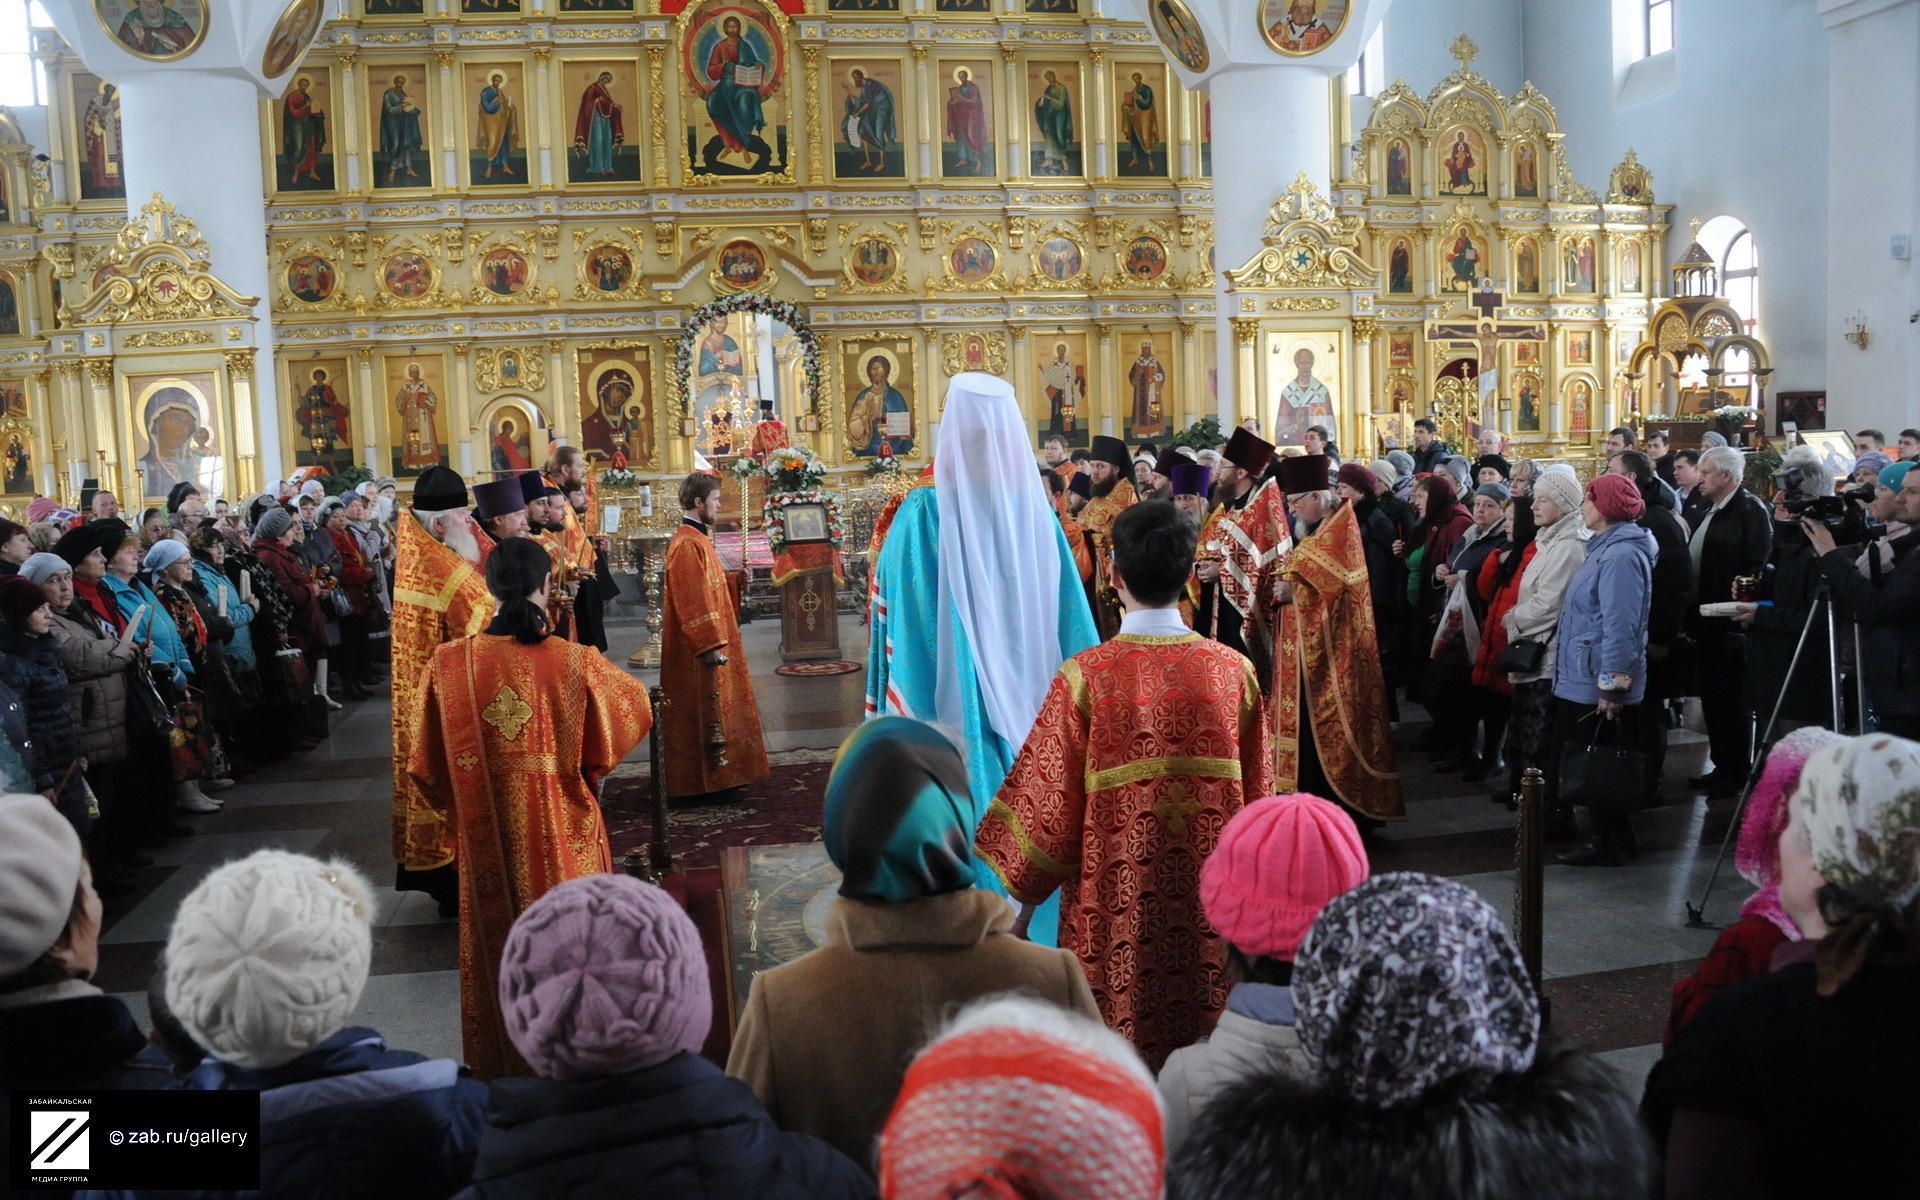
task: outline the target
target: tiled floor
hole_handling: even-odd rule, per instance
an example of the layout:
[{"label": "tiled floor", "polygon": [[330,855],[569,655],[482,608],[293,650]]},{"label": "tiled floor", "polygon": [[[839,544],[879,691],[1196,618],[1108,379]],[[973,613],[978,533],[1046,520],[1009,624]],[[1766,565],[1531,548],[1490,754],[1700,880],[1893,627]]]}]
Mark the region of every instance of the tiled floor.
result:
[{"label": "tiled floor", "polygon": [[[363,868],[379,893],[373,975],[357,1020],[385,1031],[394,1044],[433,1055],[460,1056],[454,929],[422,895],[394,893],[389,852],[389,706],[379,697],[337,713],[332,739],[299,762],[268,771],[228,794],[225,812],[189,819],[199,833],[169,845],[143,873],[140,893],[111,905],[103,943],[100,983],[127,998],[144,1018],[144,990],[156,967],[175,905],[213,866],[265,846],[346,858]],[[1732,807],[1689,799],[1635,818],[1643,856],[1629,867],[1609,871],[1551,866],[1546,869],[1544,966],[1555,1029],[1597,1048],[1636,1085],[1657,1057],[1671,983],[1687,974],[1715,937],[1715,930],[1686,929],[1683,898],[1697,898]],[[1369,838],[1374,870],[1422,870],[1461,878],[1506,914],[1513,912],[1513,816],[1487,799],[1489,788],[1428,770],[1423,755],[1405,756],[1409,818]],[[831,750],[860,718],[865,673],[792,679],[772,674],[778,662],[778,623],[762,620],[746,627],[748,650],[770,751]],[[1669,788],[1701,767],[1701,739],[1680,731],[1668,766]],[[1708,916],[1730,920],[1747,889],[1727,870]],[[843,658],[865,662],[865,632],[853,616],[842,614]],[[645,630],[631,623],[611,630],[617,662],[639,644]]]}]

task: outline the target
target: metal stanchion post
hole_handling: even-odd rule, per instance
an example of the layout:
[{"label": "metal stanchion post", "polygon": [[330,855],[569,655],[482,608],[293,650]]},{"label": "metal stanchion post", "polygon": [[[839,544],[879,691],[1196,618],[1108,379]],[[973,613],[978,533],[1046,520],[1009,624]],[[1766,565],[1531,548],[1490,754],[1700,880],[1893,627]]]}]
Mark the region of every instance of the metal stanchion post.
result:
[{"label": "metal stanchion post", "polygon": [[1543,1028],[1546,1024],[1548,1003],[1543,991],[1543,879],[1544,857],[1544,773],[1537,767],[1528,767],[1523,775],[1519,797],[1519,811],[1515,911],[1516,935],[1524,965],[1540,997]]},{"label": "metal stanchion post", "polygon": [[647,846],[635,848],[622,857],[622,866],[627,873],[658,885],[673,869],[669,835],[670,816],[665,796],[662,763],[662,732],[661,711],[671,704],[659,686],[648,688],[654,719],[648,738],[648,746],[650,769],[650,797],[653,814],[653,836]]}]

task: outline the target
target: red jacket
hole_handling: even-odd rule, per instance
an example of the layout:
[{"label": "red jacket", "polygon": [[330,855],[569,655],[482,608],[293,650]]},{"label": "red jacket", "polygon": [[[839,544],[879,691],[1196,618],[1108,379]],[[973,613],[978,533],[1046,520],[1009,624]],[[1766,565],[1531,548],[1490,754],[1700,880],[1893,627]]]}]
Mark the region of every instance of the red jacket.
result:
[{"label": "red jacket", "polygon": [[324,656],[327,645],[325,621],[318,607],[318,582],[304,564],[294,558],[290,550],[272,539],[255,539],[253,553],[273,574],[290,599],[293,615],[287,635],[294,645],[305,652],[310,662]]},{"label": "red jacket", "polygon": [[368,610],[369,603],[368,588],[375,576],[350,529],[330,532],[331,540],[339,552],[341,564],[338,577],[340,586],[345,590],[352,603],[352,615],[364,615]]},{"label": "red jacket", "polygon": [[1509,640],[1502,618],[1517,601],[1522,578],[1538,547],[1530,541],[1522,552],[1521,564],[1505,585],[1495,592],[1494,585],[1504,552],[1491,553],[1483,563],[1475,582],[1480,598],[1488,604],[1487,614],[1481,625],[1481,646],[1473,668],[1472,680],[1475,685],[1507,695],[1514,694],[1507,672],[1494,669],[1494,664]]}]

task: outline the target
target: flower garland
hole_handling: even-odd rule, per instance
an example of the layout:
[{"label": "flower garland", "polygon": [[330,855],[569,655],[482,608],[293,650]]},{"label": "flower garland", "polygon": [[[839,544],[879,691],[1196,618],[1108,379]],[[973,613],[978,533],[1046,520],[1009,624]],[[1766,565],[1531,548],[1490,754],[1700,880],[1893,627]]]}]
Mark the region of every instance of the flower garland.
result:
[{"label": "flower garland", "polygon": [[839,501],[832,493],[816,488],[804,491],[785,492],[768,495],[763,505],[763,526],[766,532],[771,553],[778,555],[788,550],[785,510],[790,505],[821,505],[825,507],[830,545],[837,548],[843,544],[845,532],[844,519]]},{"label": "flower garland", "polygon": [[739,311],[767,315],[784,324],[800,338],[803,350],[803,363],[808,393],[808,413],[818,415],[818,398],[821,393],[824,367],[819,342],[799,309],[790,302],[757,293],[740,293],[710,302],[697,308],[690,314],[685,329],[675,345],[671,377],[677,413],[681,420],[692,418],[692,397],[688,385],[693,366],[696,342],[700,332],[713,320]]},{"label": "flower garland", "polygon": [[633,471],[623,468],[613,468],[601,472],[598,478],[598,482],[602,487],[619,488],[637,486],[640,478]]}]

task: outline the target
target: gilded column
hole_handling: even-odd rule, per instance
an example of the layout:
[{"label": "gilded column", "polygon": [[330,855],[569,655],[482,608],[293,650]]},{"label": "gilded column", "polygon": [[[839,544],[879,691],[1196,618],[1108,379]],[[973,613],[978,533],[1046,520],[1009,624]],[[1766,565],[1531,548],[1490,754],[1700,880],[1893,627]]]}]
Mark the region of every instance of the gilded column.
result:
[{"label": "gilded column", "polygon": [[[30,412],[41,414],[41,418],[35,423],[33,452],[41,466],[39,489],[44,495],[57,496],[63,495],[63,485],[72,485],[76,491],[79,475],[72,470],[74,463],[66,457],[69,439],[75,436],[75,427],[62,420],[54,420],[55,407],[51,400],[49,385],[51,377],[51,368],[41,367],[28,374],[26,378]],[[59,475],[64,468],[71,478],[63,481]],[[54,431],[58,429],[60,437],[55,441]]]},{"label": "gilded column", "polygon": [[[1257,318],[1244,317],[1231,319],[1235,358],[1233,411],[1220,414],[1222,427],[1231,427],[1247,416],[1260,416],[1260,404],[1256,349],[1260,326]],[[1268,429],[1267,422],[1263,417],[1262,428]]]},{"label": "gilded column", "polygon": [[[345,166],[344,178],[336,180],[343,192],[356,192],[360,189],[363,134],[359,117],[358,77],[356,73],[357,53],[353,48],[343,48],[335,54],[340,70],[340,88],[335,97],[334,109],[336,118],[332,132],[337,145],[343,148],[342,158]],[[371,175],[371,157],[366,163]]]},{"label": "gilded column", "polygon": [[1093,135],[1093,163],[1088,178],[1104,179],[1111,178],[1109,133],[1113,124],[1112,115],[1114,111],[1107,65],[1107,53],[1104,47],[1094,46],[1089,50],[1092,75],[1089,108],[1090,115],[1082,121],[1081,138],[1085,145],[1089,125]]},{"label": "gilded column", "polygon": [[1348,458],[1366,458],[1354,448],[1369,444],[1369,414],[1378,407],[1372,380],[1374,345],[1380,333],[1378,322],[1370,317],[1354,318],[1352,327],[1355,344],[1353,382],[1353,402],[1342,407],[1348,415],[1348,428],[1337,429],[1339,444],[1348,448]]},{"label": "gilded column", "polygon": [[1008,156],[1002,174],[1009,182],[1026,178],[1029,172],[1029,163],[1025,148],[1025,138],[1027,118],[1019,62],[1018,46],[1011,44],[1001,44],[1000,51],[1004,66],[1005,82],[999,109],[1006,121]]},{"label": "gilded column", "polygon": [[655,187],[666,187],[670,177],[668,161],[669,138],[665,73],[666,46],[648,45],[646,49],[649,77],[649,135],[652,151],[651,178],[648,182]]},{"label": "gilded column", "polygon": [[[543,112],[549,114],[556,111],[556,89],[551,66],[551,46],[533,46],[532,53]],[[542,185],[548,187],[554,186],[553,153],[551,139],[551,121],[539,120],[537,144]]]},{"label": "gilded column", "polygon": [[450,343],[454,356],[454,368],[451,383],[453,410],[449,428],[463,431],[459,446],[460,474],[469,479],[473,478],[476,443],[479,431],[470,400],[470,386],[468,356],[471,344],[462,340]]},{"label": "gilded column", "polygon": [[819,46],[809,45],[801,48],[804,67],[807,173],[808,182],[815,185],[824,182],[824,156],[831,151],[822,140],[821,117],[819,94],[819,66],[821,51]]},{"label": "gilded column", "polygon": [[[113,360],[107,356],[83,359],[86,376],[85,406],[87,411],[87,428],[93,430],[97,447],[106,451],[106,460],[116,464],[116,490],[125,508],[137,508],[144,498],[137,484],[132,489],[127,486],[130,482],[127,465],[136,459],[123,444],[113,402],[114,368]],[[137,478],[139,469],[133,468],[133,476]]]},{"label": "gilded column", "polygon": [[54,379],[51,386],[51,407],[45,411],[58,414],[58,419],[72,458],[68,464],[69,471],[76,462],[82,469],[82,477],[93,474],[99,460],[92,452],[99,444],[89,434],[79,382],[81,367],[77,360],[60,360],[53,365]]},{"label": "gilded column", "polygon": [[918,116],[917,131],[919,167],[919,180],[931,180],[937,176],[934,166],[935,142],[933,112],[935,105],[932,99],[935,93],[932,87],[928,62],[929,48],[923,45],[914,45],[911,50],[915,65],[917,93],[920,102],[916,105]]},{"label": "gilded column", "polygon": [[436,47],[433,52],[434,61],[439,73],[441,147],[443,156],[443,188],[456,188],[465,180],[465,172],[460,170],[461,146],[455,141],[458,124],[457,89],[453,71],[455,52],[451,47]]},{"label": "gilded column", "polygon": [[1196,326],[1190,323],[1182,323],[1179,327],[1181,342],[1178,377],[1181,382],[1176,393],[1176,402],[1168,418],[1171,425],[1180,429],[1203,416],[1198,406],[1199,398],[1205,394],[1205,381],[1202,369],[1203,365],[1197,352]]},{"label": "gilded column", "polygon": [[[1095,325],[1097,348],[1095,352],[1098,366],[1095,378],[1117,381],[1118,376],[1113,351],[1113,326],[1102,323]],[[1099,431],[1108,436],[1124,437],[1125,432],[1117,412],[1116,398],[1120,392],[1116,385],[1096,390],[1104,396],[1099,418]]]},{"label": "gilded column", "polygon": [[1562,390],[1562,381],[1559,369],[1560,361],[1557,350],[1559,326],[1556,322],[1548,322],[1545,361],[1542,367],[1544,400],[1547,406],[1546,432],[1548,437],[1557,440],[1566,437],[1567,421],[1567,410]]},{"label": "gilded column", "polygon": [[235,469],[229,474],[228,494],[238,496],[260,490],[259,450],[252,385],[256,352],[252,347],[225,351],[223,356],[232,416],[232,452],[229,458]]},{"label": "gilded column", "polygon": [[567,371],[565,356],[566,344],[563,339],[551,338],[545,344],[548,357],[548,391],[549,407],[556,428],[575,430],[576,444],[584,448],[584,413],[580,409],[578,392],[572,385],[571,373]]},{"label": "gilded column", "polygon": [[376,413],[385,407],[377,399],[378,393],[373,372],[373,350],[369,347],[354,347],[353,354],[358,385],[354,390],[354,398],[349,402],[355,429],[361,430],[362,448],[362,464],[377,476],[387,473],[377,459],[378,446],[386,441],[386,435],[376,418]]}]

